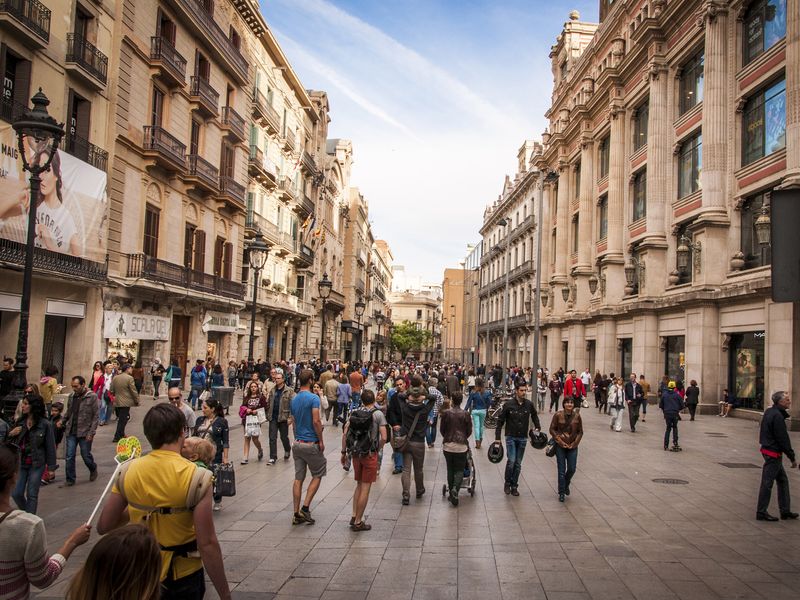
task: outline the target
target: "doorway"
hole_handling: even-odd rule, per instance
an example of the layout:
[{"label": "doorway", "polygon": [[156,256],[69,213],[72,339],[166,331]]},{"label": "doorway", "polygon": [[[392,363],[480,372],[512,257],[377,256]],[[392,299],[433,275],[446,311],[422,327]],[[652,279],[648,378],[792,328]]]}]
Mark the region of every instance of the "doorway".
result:
[{"label": "doorway", "polygon": [[185,375],[187,370],[187,357],[189,342],[190,316],[175,315],[172,320],[171,343],[171,356],[181,368]]}]

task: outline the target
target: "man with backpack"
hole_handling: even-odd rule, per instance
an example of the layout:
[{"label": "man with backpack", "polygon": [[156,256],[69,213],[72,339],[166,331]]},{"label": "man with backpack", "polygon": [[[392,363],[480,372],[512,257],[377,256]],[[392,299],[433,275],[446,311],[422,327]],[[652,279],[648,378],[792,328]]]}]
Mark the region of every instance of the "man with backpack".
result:
[{"label": "man with backpack", "polygon": [[361,406],[351,412],[343,428],[341,462],[345,465],[349,454],[352,458],[352,463],[357,486],[353,496],[353,511],[349,526],[352,531],[369,531],[372,526],[364,522],[364,514],[368,501],[371,486],[376,480],[379,467],[378,456],[380,450],[388,439],[388,424],[382,411],[375,406],[375,394],[370,390],[364,390],[361,395]]}]

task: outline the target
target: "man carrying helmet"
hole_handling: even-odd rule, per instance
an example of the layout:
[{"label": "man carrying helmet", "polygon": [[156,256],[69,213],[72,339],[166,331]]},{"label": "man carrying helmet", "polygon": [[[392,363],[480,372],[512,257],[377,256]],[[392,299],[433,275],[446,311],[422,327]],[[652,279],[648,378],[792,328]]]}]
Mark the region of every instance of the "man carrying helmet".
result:
[{"label": "man carrying helmet", "polygon": [[505,425],[506,431],[505,439],[507,456],[504,491],[508,495],[519,496],[518,487],[518,482],[525,450],[531,428],[530,424],[531,418],[535,426],[535,431],[540,432],[541,426],[536,409],[532,402],[526,398],[527,386],[523,380],[516,386],[514,399],[505,403],[498,416],[495,432],[495,441],[499,442],[501,438],[501,431]]}]

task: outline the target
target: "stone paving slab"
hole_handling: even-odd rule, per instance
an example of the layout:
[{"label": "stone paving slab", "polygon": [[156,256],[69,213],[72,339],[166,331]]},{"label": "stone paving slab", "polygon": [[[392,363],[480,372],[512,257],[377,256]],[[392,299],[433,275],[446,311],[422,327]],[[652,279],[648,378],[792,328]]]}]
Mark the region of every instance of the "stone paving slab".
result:
[{"label": "stone paving slab", "polygon": [[[662,452],[663,420],[655,410],[636,433],[609,431],[608,418],[590,408],[582,410],[586,430],[569,499],[558,503],[555,461],[529,447],[525,455],[518,499],[503,494],[503,465],[489,464],[484,451],[475,451],[479,482],[474,499],[464,492],[457,510],[441,497],[446,470],[440,447],[427,450],[425,469],[426,495],[402,507],[400,478],[391,474],[390,448],[386,449],[380,477],[373,487],[367,514],[373,531],[356,534],[348,529],[354,481],[339,466],[340,429],[326,427],[328,471],[312,508],[316,525],[291,526],[292,461],[279,460],[273,468],[252,460],[248,465],[238,466],[242,445],[240,421],[231,417],[231,458],[236,464],[238,496],[223,501],[223,511],[214,514],[233,597],[242,600],[466,600],[496,598],[503,600],[632,600],[794,599],[800,598],[800,522],[763,523],[754,520],[761,461],[757,449],[757,422],[704,416],[680,422],[682,453]],[[50,485],[40,491],[40,514],[45,520],[52,550],[87,516],[113,467],[112,426],[100,429],[93,449],[102,474],[93,484],[78,458],[78,484],[70,490]],[[75,552],[58,584],[37,594],[41,598],[63,597],[67,583],[89,551],[89,544]],[[135,409],[128,433],[140,435],[144,409]],[[795,495],[800,494],[800,472],[788,473]],[[666,485],[652,482],[659,478],[683,479],[687,485]],[[758,468],[727,468],[722,463],[750,463]],[[800,435],[792,433],[793,444],[800,448]],[[727,437],[707,436],[707,432],[724,433]],[[206,598],[217,598],[211,586]]]}]

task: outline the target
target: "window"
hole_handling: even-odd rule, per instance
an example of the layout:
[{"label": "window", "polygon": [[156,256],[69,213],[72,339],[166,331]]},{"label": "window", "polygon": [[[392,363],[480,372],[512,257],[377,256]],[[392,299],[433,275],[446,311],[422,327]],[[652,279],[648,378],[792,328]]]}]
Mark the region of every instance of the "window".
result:
[{"label": "window", "polygon": [[240,51],[241,48],[241,39],[237,31],[236,31],[231,24],[229,31],[229,38],[233,47]]},{"label": "window", "polygon": [[567,72],[567,62],[565,59],[560,65],[560,79],[563,80],[566,78]]},{"label": "window", "polygon": [[679,170],[678,197],[681,198],[694,192],[700,189],[700,178],[702,167],[702,135],[699,133],[688,139],[681,145],[679,155]]},{"label": "window", "polygon": [[574,195],[575,199],[579,199],[580,195],[580,190],[581,168],[581,163],[579,162],[575,164],[574,175],[574,187],[575,193]]},{"label": "window", "polygon": [[771,250],[770,245],[763,246],[758,243],[755,233],[755,222],[759,216],[762,208],[767,199],[769,192],[763,192],[747,198],[743,203],[741,209],[741,250],[744,256],[745,268],[749,269],[764,266],[771,263]]},{"label": "window", "polygon": [[743,65],[747,64],[774,45],[786,35],[786,0],[757,0],[751,4],[744,16],[743,23]]},{"label": "window", "polygon": [[2,105],[0,111],[0,115],[6,122],[12,122],[29,105],[31,70],[31,62],[16,55],[3,44],[0,53],[0,71],[3,76],[3,86]]},{"label": "window", "polygon": [[230,177],[234,177],[235,167],[235,152],[233,147],[229,142],[225,141],[222,145],[221,152],[220,171],[220,175]]},{"label": "window", "polygon": [[170,43],[170,45],[174,47],[176,40],[176,25],[159,9],[158,13],[157,30],[157,35],[162,39]]},{"label": "window", "polygon": [[550,254],[550,264],[552,268],[555,263],[556,245],[556,234],[555,230],[551,233]]},{"label": "window", "polygon": [[165,95],[163,91],[160,88],[153,86],[153,93],[151,109],[151,120],[150,124],[154,127],[160,127],[162,123],[164,99]]},{"label": "window", "polygon": [[64,147],[67,152],[83,160],[88,162],[89,156],[89,145],[88,141],[90,128],[91,103],[76,93],[73,89],[69,89],[68,96],[68,116],[69,122]]},{"label": "window", "polygon": [[190,133],[189,155],[198,155],[199,153],[200,127],[201,127],[199,122],[193,119],[192,118]]},{"label": "window", "polygon": [[786,84],[784,79],[759,92],[747,100],[744,110],[743,125],[743,166],[785,147],[786,119]]},{"label": "window", "polygon": [[196,50],[195,67],[195,75],[208,82],[210,79],[211,65],[207,58],[203,54]]},{"label": "window", "polygon": [[423,311],[421,309],[417,309],[416,314],[416,320],[421,320],[422,318],[422,313]]},{"label": "window", "polygon": [[647,144],[649,108],[649,104],[646,102],[636,110],[634,118],[633,151],[638,150]]},{"label": "window", "polygon": [[578,240],[579,226],[579,215],[575,214],[572,219],[571,228],[571,253],[578,253],[578,246],[579,238]]},{"label": "window", "polygon": [[159,222],[160,218],[160,210],[147,203],[146,208],[144,226],[143,253],[149,257],[157,257],[158,253]]},{"label": "window", "polygon": [[643,169],[635,174],[633,182],[633,210],[632,221],[636,221],[645,217],[646,215],[646,190],[647,186],[646,179],[646,169]]},{"label": "window", "polygon": [[194,248],[194,240],[196,228],[193,224],[186,223],[185,227],[184,248],[184,266],[188,269],[192,268]]},{"label": "window", "polygon": [[600,199],[598,205],[598,240],[604,240],[607,238],[608,220],[608,195],[603,195]]},{"label": "window", "polygon": [[758,331],[735,333],[731,334],[728,355],[728,391],[735,400],[738,409],[744,409],[763,410],[764,401],[765,363],[765,331]]},{"label": "window", "polygon": [[599,158],[598,156],[600,178],[606,177],[609,173],[610,155],[610,136],[607,136],[601,140],[599,147]]},{"label": "window", "polygon": [[684,113],[702,101],[703,97],[704,71],[704,52],[702,51],[687,61],[682,68],[679,86],[680,101],[679,106],[680,114]]},{"label": "window", "polygon": [[195,231],[194,238],[194,252],[192,269],[201,273],[205,272],[205,252],[206,236],[204,231],[199,229]]}]

